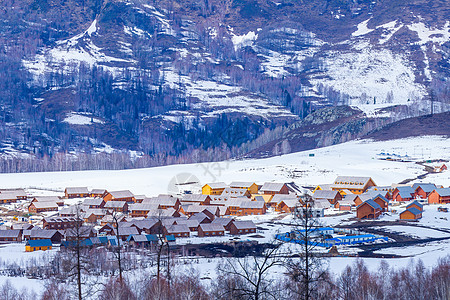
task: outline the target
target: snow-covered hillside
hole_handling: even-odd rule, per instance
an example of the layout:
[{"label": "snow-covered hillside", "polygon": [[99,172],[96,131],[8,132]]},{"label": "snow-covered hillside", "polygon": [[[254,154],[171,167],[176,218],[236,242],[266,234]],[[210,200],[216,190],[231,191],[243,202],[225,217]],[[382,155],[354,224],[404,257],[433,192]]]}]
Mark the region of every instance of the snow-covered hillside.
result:
[{"label": "snow-covered hillside", "polygon": [[[3,188],[21,187],[26,188],[30,186],[63,190],[66,186],[87,186],[91,188],[104,188],[110,190],[128,189],[137,194],[144,194],[148,196],[155,196],[162,193],[174,192],[171,180],[178,178],[189,178],[189,173],[199,179],[197,186],[210,182],[221,181],[229,182],[234,181],[254,181],[261,184],[267,181],[284,182],[293,182],[301,186],[312,186],[325,183],[331,183],[338,175],[361,176],[369,176],[373,178],[377,185],[390,185],[409,178],[414,178],[424,173],[424,167],[413,162],[434,159],[441,159],[450,162],[450,139],[434,136],[379,142],[367,140],[354,141],[338,145],[265,159],[241,160],[184,165],[176,165],[154,168],[114,171],[87,171],[65,172],[9,174],[0,174]],[[450,172],[429,175],[424,181],[432,180],[436,184],[448,186],[450,182]],[[397,162],[377,159],[383,157],[381,153],[400,156],[412,162]]]}]

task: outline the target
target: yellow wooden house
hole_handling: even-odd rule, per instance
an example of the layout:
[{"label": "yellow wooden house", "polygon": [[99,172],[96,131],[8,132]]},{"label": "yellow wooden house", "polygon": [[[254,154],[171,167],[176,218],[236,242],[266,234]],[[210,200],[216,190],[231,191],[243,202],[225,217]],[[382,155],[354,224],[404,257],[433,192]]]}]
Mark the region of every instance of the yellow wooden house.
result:
[{"label": "yellow wooden house", "polygon": [[51,250],[52,248],[52,243],[50,239],[41,239],[39,240],[28,240],[25,247],[25,251],[28,252],[32,252],[41,250],[45,251],[46,250]]},{"label": "yellow wooden house", "polygon": [[246,189],[248,190],[250,194],[257,194],[258,192],[258,186],[256,183],[252,182],[240,182],[234,181],[236,182],[231,182],[230,187],[233,188]]},{"label": "yellow wooden house", "polygon": [[367,177],[345,176],[338,176],[334,182],[331,186],[331,190],[338,191],[347,190],[355,194],[361,194],[365,192],[368,188],[376,185],[371,177]]},{"label": "yellow wooden house", "polygon": [[205,184],[202,188],[202,194],[205,195],[221,195],[223,191],[227,186],[224,182],[213,182],[215,183],[211,183]]}]

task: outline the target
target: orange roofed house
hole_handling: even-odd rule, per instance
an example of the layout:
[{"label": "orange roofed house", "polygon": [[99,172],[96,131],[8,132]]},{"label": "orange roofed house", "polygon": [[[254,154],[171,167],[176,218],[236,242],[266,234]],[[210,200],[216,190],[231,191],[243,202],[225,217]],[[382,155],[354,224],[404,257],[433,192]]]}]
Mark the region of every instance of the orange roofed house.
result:
[{"label": "orange roofed house", "polygon": [[332,190],[335,191],[347,190],[355,194],[361,194],[365,192],[369,187],[376,186],[374,182],[371,177],[366,177],[346,176],[338,176],[335,180],[331,187]]},{"label": "orange roofed house", "polygon": [[428,197],[428,203],[431,204],[443,204],[450,203],[450,188],[437,188],[430,193]]}]

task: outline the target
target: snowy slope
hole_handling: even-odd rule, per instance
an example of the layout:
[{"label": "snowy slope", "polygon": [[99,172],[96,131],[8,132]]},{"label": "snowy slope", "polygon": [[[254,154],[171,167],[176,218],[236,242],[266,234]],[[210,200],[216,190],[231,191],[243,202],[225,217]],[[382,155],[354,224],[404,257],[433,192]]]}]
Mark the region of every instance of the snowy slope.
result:
[{"label": "snowy slope", "polygon": [[[144,194],[148,196],[153,196],[174,190],[169,185],[170,181],[180,174],[191,174],[198,178],[200,184],[217,181],[254,181],[262,185],[265,181],[288,182],[293,182],[301,186],[313,186],[319,184],[332,182],[337,175],[371,176],[378,185],[388,185],[399,182],[408,178],[413,178],[424,173],[423,167],[414,163],[413,160],[442,159],[450,162],[450,139],[432,136],[418,138],[412,138],[382,142],[374,142],[366,140],[348,142],[343,144],[270,158],[239,161],[230,161],[183,165],[174,165],[154,168],[114,171],[88,171],[64,172],[8,174],[0,174],[3,188],[20,187],[26,188],[30,186],[52,188],[63,190],[66,186],[87,186],[91,188],[105,188],[111,190],[129,189],[136,194]],[[432,180],[437,184],[448,186],[450,181],[450,172],[437,173],[424,180]],[[413,162],[396,162],[376,159],[380,153],[390,153],[405,157]]]}]

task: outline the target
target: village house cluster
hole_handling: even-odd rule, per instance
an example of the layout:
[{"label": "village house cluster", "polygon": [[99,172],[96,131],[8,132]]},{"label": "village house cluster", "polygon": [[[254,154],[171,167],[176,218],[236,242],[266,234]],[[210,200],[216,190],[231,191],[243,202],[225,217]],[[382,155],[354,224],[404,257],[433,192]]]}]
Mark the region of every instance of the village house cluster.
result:
[{"label": "village house cluster", "polygon": [[[416,220],[421,218],[424,204],[441,204],[450,203],[450,189],[430,183],[418,183],[410,185],[377,186],[371,177],[338,176],[332,184],[321,184],[309,192],[304,188],[300,188],[293,183],[281,183],[269,182],[259,185],[254,182],[232,182],[228,184],[221,182],[208,183],[203,186],[200,194],[187,193],[179,196],[161,194],[155,197],[134,194],[128,190],[110,191],[103,189],[94,189],[90,190],[86,187],[67,187],[64,192],[64,196],[37,196],[29,195],[22,189],[0,190],[0,203],[9,204],[22,201],[27,208],[30,219],[18,219],[10,226],[1,225],[0,234],[0,242],[19,242],[26,240],[26,251],[51,249],[53,244],[69,245],[74,238],[73,227],[83,228],[83,237],[88,245],[118,244],[117,238],[131,244],[140,245],[152,243],[163,237],[168,241],[173,241],[178,238],[197,237],[219,237],[227,235],[255,234],[258,227],[250,220],[239,220],[241,217],[266,214],[268,210],[281,213],[291,213],[301,206],[310,205],[314,217],[322,217],[330,212],[354,213],[358,219],[375,219],[387,212],[396,212],[402,203],[402,211],[398,211],[400,220]],[[312,202],[306,204],[301,196],[306,192],[312,195]],[[67,205],[76,201],[79,205]]]},{"label": "village house cluster", "polygon": [[[86,240],[86,244],[118,244],[117,235],[122,241],[140,245],[154,242],[160,236],[164,236],[168,241],[192,236],[205,237],[252,234],[256,233],[256,225],[250,220],[238,220],[234,217],[265,214],[270,207],[279,212],[291,212],[300,203],[296,191],[287,183],[266,183],[261,186],[251,182],[233,182],[229,185],[222,183],[212,183],[204,185],[201,194],[186,194],[181,196],[163,195],[152,197],[133,194],[130,190],[110,191],[103,189],[90,190],[86,187],[66,187],[63,197],[53,196],[29,196],[22,190],[2,191],[7,195],[8,203],[29,199],[28,212],[35,222],[16,222],[9,228],[0,229],[0,242],[19,242],[26,240],[26,251],[44,250],[51,249],[52,244],[70,245],[70,241],[74,239],[73,227],[83,228],[83,236]],[[79,200],[80,205],[66,205],[72,199]]]},{"label": "village house cluster", "polygon": [[[417,220],[422,218],[423,204],[445,204],[450,203],[450,188],[446,188],[432,183],[416,183],[412,185],[407,185],[377,186],[371,177],[338,176],[332,184],[327,184],[319,185],[314,189],[313,194],[314,204],[316,207],[327,208],[333,207],[342,211],[356,211],[357,218],[362,219],[376,219],[383,213],[388,211],[397,212],[397,207],[401,205],[406,204],[404,211],[399,212],[399,219],[404,220]],[[445,210],[445,208],[440,208],[440,210]]]}]

